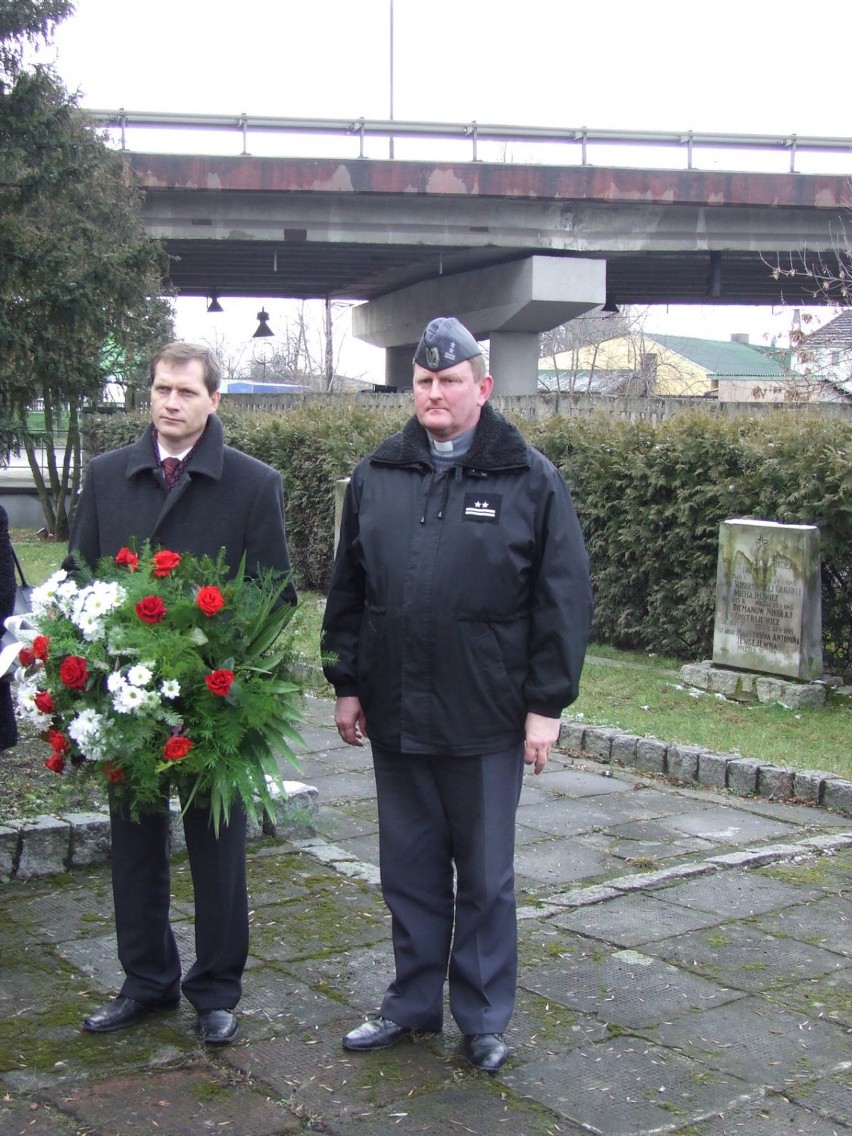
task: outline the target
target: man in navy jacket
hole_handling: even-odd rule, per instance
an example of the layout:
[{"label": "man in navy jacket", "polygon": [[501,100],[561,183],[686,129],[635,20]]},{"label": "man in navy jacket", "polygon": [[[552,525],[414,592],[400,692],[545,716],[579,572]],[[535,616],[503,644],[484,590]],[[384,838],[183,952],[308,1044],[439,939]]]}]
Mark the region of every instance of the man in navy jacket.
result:
[{"label": "man in navy jacket", "polygon": [[349,1050],[373,1050],[391,1045],[410,1032],[442,1029],[443,986],[449,969],[450,1009],[464,1037],[464,1055],[474,1067],[496,1073],[509,1053],[502,1036],[513,1010],[517,976],[517,940],[513,867],[515,818],[525,762],[540,774],[558,737],[561,711],[577,697],[591,614],[591,593],[584,542],[567,487],[558,470],[487,403],[494,385],[477,342],[456,318],[430,322],[414,355],[414,418],[357,466],[349,483],[323,633],[327,676],[337,695],[335,720],[341,737],[354,746],[370,738],[377,786],[382,888],[391,913],[396,972],[377,1016],[347,1034],[342,1044]]},{"label": "man in navy jacket", "polygon": [[[235,573],[244,554],[248,576],[270,568],[289,576],[281,477],[274,469],[225,445],[217,415],[221,367],[212,352],[202,345],[178,342],[165,346],[151,361],[151,424],[137,442],[91,460],[72,526],[69,548],[94,568],[101,557],[112,556],[133,541],[215,558],[223,547],[231,573]],[[184,828],[195,893],[195,962],[181,980],[181,963],[169,919],[168,809],[133,820],[114,801],[111,806],[112,870],[119,959],[126,976],[118,997],[83,1020],[83,1029],[103,1034],[133,1025],[151,1012],[176,1008],[182,991],[198,1012],[198,1034],[207,1045],[231,1043],[239,1027],[234,1010],[241,996],[241,978],[248,952],[248,912],[245,872],[246,816],[236,803],[216,836],[206,807],[189,805],[184,814]],[[291,583],[284,598],[295,604],[296,595]],[[74,568],[70,554],[65,567]]]}]

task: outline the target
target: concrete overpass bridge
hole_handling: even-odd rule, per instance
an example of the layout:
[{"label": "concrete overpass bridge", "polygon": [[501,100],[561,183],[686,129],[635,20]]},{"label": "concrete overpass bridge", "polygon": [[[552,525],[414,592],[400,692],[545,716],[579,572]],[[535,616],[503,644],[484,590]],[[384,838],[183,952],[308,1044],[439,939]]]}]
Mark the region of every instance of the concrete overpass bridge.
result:
[{"label": "concrete overpass bridge", "polygon": [[[353,313],[354,334],[387,350],[388,382],[407,371],[420,329],[435,315],[455,313],[482,339],[490,339],[491,368],[502,394],[534,390],[539,333],[602,304],[814,304],[814,272],[838,267],[851,200],[852,139],[757,139],[753,136],[639,135],[639,143],[687,147],[687,169],[637,168],[588,164],[587,137],[568,139],[582,146],[581,161],[561,165],[482,161],[475,146],[489,130],[521,132],[524,128],[475,128],[473,160],[406,160],[363,157],[365,125],[361,119],[359,156],[331,157],[170,154],[126,150],[126,161],[144,191],[144,221],[150,235],[162,239],[171,258],[168,283],[181,295],[343,299],[367,301]],[[710,144],[790,152],[791,171],[775,173],[694,169],[694,147]],[[796,173],[795,154],[808,148],[846,157],[847,172]],[[262,120],[267,126],[325,133],[356,130],[357,124],[308,120]],[[139,116],[147,126],[221,127],[219,120],[188,116]],[[380,123],[389,138],[412,133],[440,134],[435,124]],[[126,149],[126,112],[91,112],[104,125],[120,128]],[[564,132],[535,130],[535,140],[564,141]]]}]

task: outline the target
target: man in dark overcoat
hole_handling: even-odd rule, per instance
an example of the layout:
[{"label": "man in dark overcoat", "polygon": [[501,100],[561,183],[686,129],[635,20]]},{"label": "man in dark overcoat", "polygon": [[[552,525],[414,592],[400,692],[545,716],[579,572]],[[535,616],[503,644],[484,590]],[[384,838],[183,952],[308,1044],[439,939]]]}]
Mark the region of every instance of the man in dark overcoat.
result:
[{"label": "man in dark overcoat", "polygon": [[382,888],[392,919],[395,972],[377,1016],[349,1032],[342,1041],[346,1050],[380,1050],[412,1032],[442,1029],[444,984],[448,977],[450,1011],[463,1035],[463,1054],[473,1067],[494,1074],[509,1056],[503,1034],[513,1011],[517,972],[517,938],[513,867],[515,819],[525,763],[541,773],[559,733],[561,711],[577,697],[591,613],[591,590],[584,542],[567,486],[558,470],[488,403],[493,384],[475,337],[453,317],[430,322],[413,357],[414,416],[356,467],[347,490],[335,566],[324,618],[325,671],[337,694],[335,718],[341,738],[355,746],[370,738],[377,790]]},{"label": "man in dark overcoat", "polygon": [[[91,460],[73,522],[66,567],[73,569],[72,553],[76,552],[91,566],[134,542],[215,558],[224,547],[229,570],[235,575],[244,554],[249,577],[267,568],[289,576],[290,564],[285,533],[283,490],[279,473],[270,467],[225,445],[217,411],[222,368],[212,351],[201,345],[176,341],[160,350],[151,362],[151,424],[136,442]],[[111,802],[112,867],[118,955],[126,976],[118,996],[84,1020],[83,1029],[102,1034],[132,1026],[151,1012],[176,1008],[182,991],[198,1013],[198,1034],[207,1045],[230,1044],[237,1031],[236,1007],[248,950],[248,912],[245,871],[246,815],[238,803],[215,834],[207,807],[190,805],[184,812],[184,827],[195,896],[195,961],[181,979],[181,964],[169,917],[169,810],[131,819],[124,808]],[[290,583],[284,599],[295,604],[295,590]]]}]

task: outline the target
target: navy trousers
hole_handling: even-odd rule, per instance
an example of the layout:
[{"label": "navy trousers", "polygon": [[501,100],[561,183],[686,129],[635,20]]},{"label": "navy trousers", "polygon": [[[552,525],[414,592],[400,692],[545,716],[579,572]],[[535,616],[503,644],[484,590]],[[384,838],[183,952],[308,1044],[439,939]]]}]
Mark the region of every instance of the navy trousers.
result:
[{"label": "navy trousers", "polygon": [[381,883],[391,917],[396,976],[384,996],[380,1013],[401,1025],[424,1031],[440,1031],[443,1023],[443,987],[448,977],[450,1011],[463,1034],[503,1033],[513,1012],[517,980],[517,932],[513,861],[516,813],[523,779],[523,743],[502,752],[466,757],[401,753],[373,747],[379,818]]},{"label": "navy trousers", "polygon": [[188,807],[184,816],[184,828],[195,896],[195,962],[181,981],[181,964],[170,920],[169,817],[167,811],[144,815],[137,823],[122,810],[111,806],[112,870],[118,955],[126,977],[120,994],[146,1003],[179,996],[180,989],[197,1010],[234,1009],[242,994],[241,978],[247,959],[249,934],[245,863],[246,817],[241,803],[231,806],[230,821],[222,824],[217,838],[206,808]]}]

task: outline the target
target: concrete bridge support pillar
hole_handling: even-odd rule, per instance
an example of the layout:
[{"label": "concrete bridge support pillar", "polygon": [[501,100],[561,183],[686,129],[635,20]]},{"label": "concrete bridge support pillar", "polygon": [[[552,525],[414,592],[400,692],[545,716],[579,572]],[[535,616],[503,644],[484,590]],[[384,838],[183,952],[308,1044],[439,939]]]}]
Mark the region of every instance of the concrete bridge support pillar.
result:
[{"label": "concrete bridge support pillar", "polygon": [[385,351],[385,384],[390,387],[395,387],[401,392],[409,390],[411,386],[413,371],[412,362],[417,343],[394,346],[388,346]]},{"label": "concrete bridge support pillar", "polygon": [[535,393],[537,383],[539,354],[539,344],[538,333],[495,332],[490,335],[489,368],[490,372],[495,381],[495,390],[502,395],[510,395]]}]

